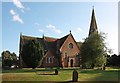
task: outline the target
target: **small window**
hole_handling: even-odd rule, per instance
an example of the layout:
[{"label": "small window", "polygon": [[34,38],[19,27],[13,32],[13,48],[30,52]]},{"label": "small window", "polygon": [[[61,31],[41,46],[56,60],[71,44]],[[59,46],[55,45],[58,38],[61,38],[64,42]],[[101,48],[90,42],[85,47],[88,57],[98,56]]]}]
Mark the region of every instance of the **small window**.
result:
[{"label": "small window", "polygon": [[55,57],[47,57],[46,59],[46,63],[53,63],[53,58]]},{"label": "small window", "polygon": [[70,50],[71,49],[73,48],[73,44],[71,42],[69,45]]},{"label": "small window", "polygon": [[50,59],[50,63],[53,63],[53,57],[48,58]]},{"label": "small window", "polygon": [[49,63],[49,59],[50,58],[46,57],[46,63]]}]

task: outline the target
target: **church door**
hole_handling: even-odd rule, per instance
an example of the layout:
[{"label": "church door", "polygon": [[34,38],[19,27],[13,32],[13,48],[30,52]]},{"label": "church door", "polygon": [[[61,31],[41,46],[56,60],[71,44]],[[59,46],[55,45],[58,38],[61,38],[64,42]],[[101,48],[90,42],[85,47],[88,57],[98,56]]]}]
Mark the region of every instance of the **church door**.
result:
[{"label": "church door", "polygon": [[73,67],[73,59],[71,59],[70,62],[70,67]]}]

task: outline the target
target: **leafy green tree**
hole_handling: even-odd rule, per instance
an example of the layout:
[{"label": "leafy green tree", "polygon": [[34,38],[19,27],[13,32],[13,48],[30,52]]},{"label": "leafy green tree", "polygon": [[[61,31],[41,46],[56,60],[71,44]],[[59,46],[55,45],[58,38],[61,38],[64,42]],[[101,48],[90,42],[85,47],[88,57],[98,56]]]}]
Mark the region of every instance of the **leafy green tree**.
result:
[{"label": "leafy green tree", "polygon": [[12,59],[11,55],[9,51],[3,51],[2,54],[2,65],[3,67],[7,66],[11,67],[9,66],[12,66]]},{"label": "leafy green tree", "polygon": [[15,52],[11,53],[8,51],[3,51],[1,55],[2,55],[2,65],[3,67],[7,66],[11,67],[12,65],[16,64],[17,58],[16,54],[14,53]]},{"label": "leafy green tree", "polygon": [[94,66],[102,66],[106,64],[106,57],[108,50],[108,49],[105,44],[105,39],[106,37],[104,33],[93,33],[88,37],[87,37],[81,46],[81,51],[80,55],[82,59],[82,64],[83,64],[90,68],[94,68]]},{"label": "leafy green tree", "polygon": [[77,42],[78,47],[80,48],[82,44],[82,42]]},{"label": "leafy green tree", "polygon": [[39,65],[37,64],[41,64],[43,55],[44,55],[44,43],[42,41],[34,40],[29,40],[31,41],[27,41],[29,42],[27,43],[23,46],[21,54],[22,56],[23,61],[24,61],[27,66],[34,69],[35,68]]},{"label": "leafy green tree", "polygon": [[11,53],[13,64],[14,65],[18,65],[17,55],[13,52],[14,53]]},{"label": "leafy green tree", "polygon": [[118,55],[114,54],[110,56],[107,61],[107,63],[108,61],[107,66],[120,66],[120,55]]}]

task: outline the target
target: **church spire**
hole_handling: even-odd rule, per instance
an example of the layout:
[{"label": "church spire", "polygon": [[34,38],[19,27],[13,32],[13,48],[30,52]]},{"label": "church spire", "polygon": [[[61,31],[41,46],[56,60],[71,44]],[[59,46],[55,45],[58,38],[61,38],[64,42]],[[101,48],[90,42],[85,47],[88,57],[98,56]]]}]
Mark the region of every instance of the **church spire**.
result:
[{"label": "church spire", "polygon": [[98,33],[97,25],[95,16],[94,7],[93,5],[91,20],[89,32],[89,37],[91,33],[96,32]]},{"label": "church spire", "polygon": [[44,33],[42,37],[44,41],[45,38]]}]

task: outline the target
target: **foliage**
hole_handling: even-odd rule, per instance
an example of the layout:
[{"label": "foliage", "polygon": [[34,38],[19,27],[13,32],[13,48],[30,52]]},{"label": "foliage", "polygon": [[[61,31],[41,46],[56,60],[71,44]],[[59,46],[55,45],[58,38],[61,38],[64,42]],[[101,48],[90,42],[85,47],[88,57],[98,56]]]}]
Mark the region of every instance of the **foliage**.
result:
[{"label": "foliage", "polygon": [[33,69],[37,67],[40,61],[41,63],[42,59],[42,58],[44,54],[44,45],[42,41],[33,40],[29,40],[28,43],[27,42],[24,46],[23,44],[22,53],[21,51],[22,58],[25,63],[28,67],[33,68]]},{"label": "foliage", "polygon": [[88,67],[94,68],[92,67],[96,66],[102,66],[106,64],[106,55],[108,51],[108,50],[105,44],[105,38],[106,38],[104,33],[93,33],[88,37],[87,37],[81,46],[81,51],[80,55],[82,59],[82,64],[84,64]]},{"label": "foliage", "polygon": [[17,57],[15,53],[13,53],[15,52],[11,53],[8,51],[3,51],[1,55],[2,55],[2,65],[3,67],[7,66],[11,67],[11,66],[16,64],[17,60]]},{"label": "foliage", "polygon": [[80,48],[82,44],[82,42],[77,42],[78,47]]},{"label": "foliage", "polygon": [[107,66],[120,66],[120,53],[118,56],[115,54],[111,55],[112,56],[108,55],[107,58]]}]

